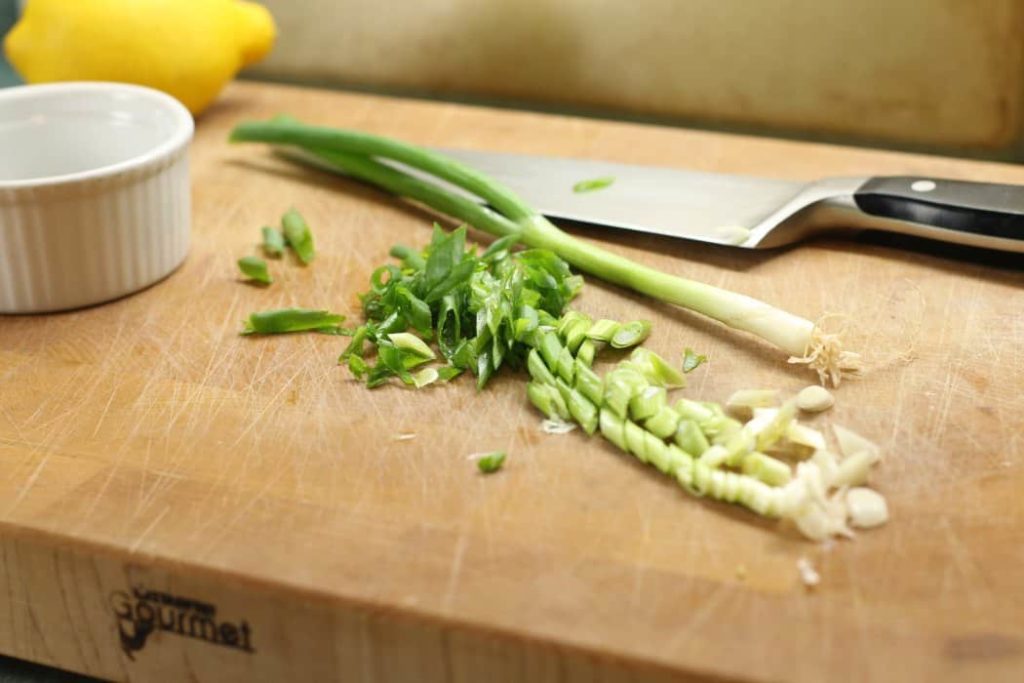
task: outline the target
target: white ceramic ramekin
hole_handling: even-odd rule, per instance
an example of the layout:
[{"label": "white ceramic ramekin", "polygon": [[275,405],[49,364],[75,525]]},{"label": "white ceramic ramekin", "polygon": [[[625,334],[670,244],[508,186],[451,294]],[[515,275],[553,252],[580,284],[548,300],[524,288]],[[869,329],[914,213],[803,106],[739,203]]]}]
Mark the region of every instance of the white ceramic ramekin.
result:
[{"label": "white ceramic ramekin", "polygon": [[26,86],[0,90],[0,313],[44,312],[74,308],[107,301],[137,291],[166,276],[184,261],[189,242],[190,202],[187,151],[194,124],[189,112],[175,98],[148,88],[124,84],[79,82]]}]

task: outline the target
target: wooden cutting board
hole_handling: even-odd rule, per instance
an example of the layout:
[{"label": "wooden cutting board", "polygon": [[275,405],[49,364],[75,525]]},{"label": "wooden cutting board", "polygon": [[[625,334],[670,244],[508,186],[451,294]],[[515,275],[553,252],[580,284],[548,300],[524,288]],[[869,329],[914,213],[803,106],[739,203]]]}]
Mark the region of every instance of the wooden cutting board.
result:
[{"label": "wooden cutting board", "polygon": [[[880,442],[887,457],[874,479],[891,503],[892,522],[853,541],[818,546],[741,510],[701,501],[594,437],[545,435],[525,398],[523,378],[509,372],[478,394],[468,380],[415,392],[393,385],[369,392],[334,363],[344,341],[327,335],[240,338],[240,323],[251,311],[291,305],[331,308],[358,318],[358,295],[392,243],[423,244],[432,217],[368,188],[288,166],[259,146],[229,146],[225,136],[236,121],[285,111],[312,121],[400,136],[419,143],[586,157],[792,178],[850,174],[914,174],[1024,183],[1024,168],[608,122],[253,84],[235,84],[199,124],[193,149],[194,227],[191,254],[180,271],[140,294],[103,306],[61,314],[0,319],[0,652],[102,677],[137,680],[553,681],[721,680],[1020,680],[1024,666],[1024,278],[1019,257],[999,257],[895,239],[829,238],[770,253],[754,253],[594,229],[587,237],[651,265],[757,296],[808,317],[837,312],[851,318],[850,340],[870,361],[863,379],[842,385],[831,420]],[[811,378],[765,345],[673,308],[653,303],[592,279],[576,305],[592,315],[653,320],[652,348],[674,358],[688,345],[713,359],[691,376],[688,396],[719,401],[742,387],[802,388]],[[240,283],[233,262],[254,251],[261,225],[273,223],[291,206],[299,207],[316,231],[320,255],[308,269],[287,260],[270,265],[277,282],[266,291]],[[511,453],[502,473],[483,478],[466,456],[495,448]],[[819,568],[821,585],[808,591],[795,568],[802,556]]]}]

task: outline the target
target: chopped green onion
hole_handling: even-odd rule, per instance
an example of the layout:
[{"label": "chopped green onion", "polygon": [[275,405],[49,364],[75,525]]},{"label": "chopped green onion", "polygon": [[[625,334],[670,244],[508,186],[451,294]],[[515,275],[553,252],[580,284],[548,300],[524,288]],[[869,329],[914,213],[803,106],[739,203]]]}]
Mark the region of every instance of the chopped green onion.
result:
[{"label": "chopped green onion", "polygon": [[496,472],[501,469],[507,457],[506,451],[494,451],[480,456],[477,460],[477,466],[480,472],[487,474]]},{"label": "chopped green onion", "polygon": [[781,461],[759,452],[754,452],[744,459],[742,466],[743,473],[754,477],[772,486],[780,486],[789,482],[792,477],[790,467]]},{"label": "chopped green onion", "polygon": [[682,365],[682,369],[684,373],[688,373],[694,370],[702,364],[707,361],[707,356],[698,354],[688,347],[685,350]]},{"label": "chopped green onion", "polygon": [[607,373],[604,382],[604,405],[620,417],[625,419],[628,415],[630,402],[632,398],[642,392],[649,384],[642,374],[631,368],[620,366]]},{"label": "chopped green onion", "polygon": [[689,419],[681,419],[673,438],[674,443],[680,448],[693,456],[699,456],[711,447],[706,437],[696,422]]},{"label": "chopped green onion", "polygon": [[654,386],[648,386],[630,399],[629,406],[630,417],[636,421],[642,421],[654,416],[667,404],[666,391],[664,387]]},{"label": "chopped green onion", "polygon": [[866,484],[871,467],[878,462],[879,457],[876,451],[862,450],[841,460],[833,477],[833,483],[837,486],[857,486]]},{"label": "chopped green onion", "polygon": [[328,312],[330,311],[299,308],[271,310],[253,313],[244,324],[243,335],[260,334],[276,334],[309,331],[319,331],[324,329],[335,328],[345,320],[344,316]]},{"label": "chopped green onion", "polygon": [[604,342],[609,342],[622,325],[616,321],[608,319],[601,319],[594,322],[586,334],[590,340]]},{"label": "chopped green onion", "polygon": [[527,384],[527,394],[529,399],[534,406],[550,419],[568,420],[571,416],[567,405],[555,386],[532,381]]},{"label": "chopped green onion", "polygon": [[438,380],[440,376],[439,371],[435,368],[431,367],[427,367],[411,375],[414,386],[418,389],[428,385]]},{"label": "chopped green onion", "polygon": [[438,369],[438,376],[441,381],[447,382],[461,375],[465,370],[451,366],[446,366]]},{"label": "chopped green onion", "polygon": [[849,457],[861,451],[876,452],[878,450],[876,445],[853,431],[838,425],[833,425],[833,430],[836,436],[842,454]]},{"label": "chopped green onion", "polygon": [[577,182],[573,186],[573,193],[580,193],[594,191],[606,188],[615,183],[615,177],[607,176]]},{"label": "chopped green onion", "polygon": [[254,256],[246,256],[238,260],[237,264],[241,272],[246,276],[252,280],[265,285],[270,285],[273,281],[268,271],[267,263],[261,258]]},{"label": "chopped green onion", "polygon": [[681,420],[679,414],[670,407],[666,405],[661,407],[655,414],[644,422],[644,427],[650,432],[660,438],[665,439],[675,434]]},{"label": "chopped green onion", "polygon": [[681,398],[675,403],[674,407],[683,417],[694,421],[699,424],[708,422],[715,418],[716,414],[714,411],[700,402],[691,399]]},{"label": "chopped green onion", "polygon": [[656,353],[646,348],[638,347],[631,354],[628,362],[630,366],[635,368],[643,374],[652,383],[668,388],[680,388],[685,386],[686,382],[685,376],[678,370],[669,364],[666,360]]},{"label": "chopped green onion", "polygon": [[766,450],[780,440],[787,432],[789,425],[793,422],[796,412],[795,401],[789,401],[780,408],[760,416],[755,415],[755,419],[748,423],[748,427],[756,436],[756,446],[758,450]]},{"label": "chopped green onion", "polygon": [[786,441],[794,446],[812,451],[823,450],[826,448],[826,442],[823,434],[819,431],[795,421],[793,421],[787,426],[785,437]]},{"label": "chopped green onion", "polygon": [[368,374],[370,367],[366,361],[362,357],[353,354],[347,357],[347,364],[350,371],[355,378],[361,380]]},{"label": "chopped green onion", "polygon": [[284,236],[279,230],[265,225],[261,230],[262,236],[262,248],[264,252],[268,257],[277,258],[283,254],[286,245]]},{"label": "chopped green onion", "polygon": [[300,213],[293,208],[287,211],[282,218],[282,225],[285,239],[290,247],[295,251],[296,255],[302,264],[307,265],[314,259],[315,251],[313,237],[308,225]]},{"label": "chopped green onion", "polygon": [[578,362],[583,364],[588,367],[592,366],[593,364],[596,353],[596,348],[594,342],[588,338],[582,342],[577,352],[576,358]]},{"label": "chopped green onion", "polygon": [[435,359],[436,355],[432,349],[419,337],[410,333],[391,333],[387,335],[391,342],[397,347],[426,359]]},{"label": "chopped green onion", "polygon": [[754,408],[771,407],[779,405],[779,392],[775,390],[743,389],[735,392],[726,400],[725,407],[742,416],[750,414]]},{"label": "chopped green onion", "polygon": [[835,400],[833,396],[828,390],[821,386],[816,385],[812,385],[805,388],[798,393],[796,399],[798,407],[802,410],[808,412],[821,412],[830,408],[834,404]]},{"label": "chopped green onion", "polygon": [[622,349],[628,348],[639,344],[646,340],[650,333],[652,324],[648,321],[632,321],[621,326],[610,339],[609,343],[613,348]]},{"label": "chopped green onion", "polygon": [[846,495],[846,505],[848,509],[851,522],[854,527],[869,528],[883,524],[887,521],[889,516],[886,502],[884,498],[876,492],[870,489],[857,487],[850,489]]}]

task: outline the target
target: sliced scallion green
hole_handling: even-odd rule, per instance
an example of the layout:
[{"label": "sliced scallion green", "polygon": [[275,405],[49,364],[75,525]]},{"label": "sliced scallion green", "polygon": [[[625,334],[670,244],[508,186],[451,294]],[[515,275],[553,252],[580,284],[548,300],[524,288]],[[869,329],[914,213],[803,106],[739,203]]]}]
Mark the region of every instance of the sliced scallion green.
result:
[{"label": "sliced scallion green", "polygon": [[243,335],[263,334],[277,334],[310,331],[317,331],[329,328],[337,328],[345,319],[344,315],[333,314],[326,310],[320,310],[300,308],[289,308],[252,313],[244,323]]},{"label": "sliced scallion green", "polygon": [[573,193],[579,193],[590,192],[607,188],[615,182],[615,178],[610,176],[584,180],[578,182],[573,185]]},{"label": "sliced scallion green", "polygon": [[688,373],[694,370],[708,360],[706,355],[697,354],[692,348],[687,347],[684,353],[684,357],[682,363],[682,369],[684,373]]},{"label": "sliced scallion green", "polygon": [[315,257],[315,248],[312,233],[306,221],[298,211],[293,208],[287,211],[282,218],[282,224],[284,236],[288,244],[294,251],[301,263],[305,265],[309,264]]},{"label": "sliced scallion green", "polygon": [[269,226],[265,226],[261,228],[262,240],[261,248],[267,256],[273,258],[279,258],[284,252],[286,246],[285,239],[282,233],[278,230]]},{"label": "sliced scallion green", "polygon": [[503,451],[494,451],[480,456],[477,460],[477,466],[480,472],[486,474],[490,474],[496,472],[501,469],[507,458],[507,453]]},{"label": "sliced scallion green", "polygon": [[273,280],[269,273],[267,263],[261,258],[254,256],[246,256],[237,261],[238,268],[244,275],[254,281],[264,285],[272,284]]}]

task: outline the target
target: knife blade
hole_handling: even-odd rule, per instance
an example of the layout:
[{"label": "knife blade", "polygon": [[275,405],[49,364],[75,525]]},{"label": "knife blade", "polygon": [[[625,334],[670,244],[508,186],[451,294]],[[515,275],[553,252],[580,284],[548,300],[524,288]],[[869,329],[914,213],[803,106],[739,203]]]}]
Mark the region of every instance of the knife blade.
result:
[{"label": "knife blade", "polygon": [[[784,245],[833,228],[878,229],[978,247],[1024,253],[1024,186],[1004,185],[918,177],[833,178],[799,182],[589,160],[533,156],[460,149],[436,150],[505,184],[546,217],[747,248],[766,248]],[[614,177],[612,185],[590,192],[575,192],[572,187],[581,180]]]}]

